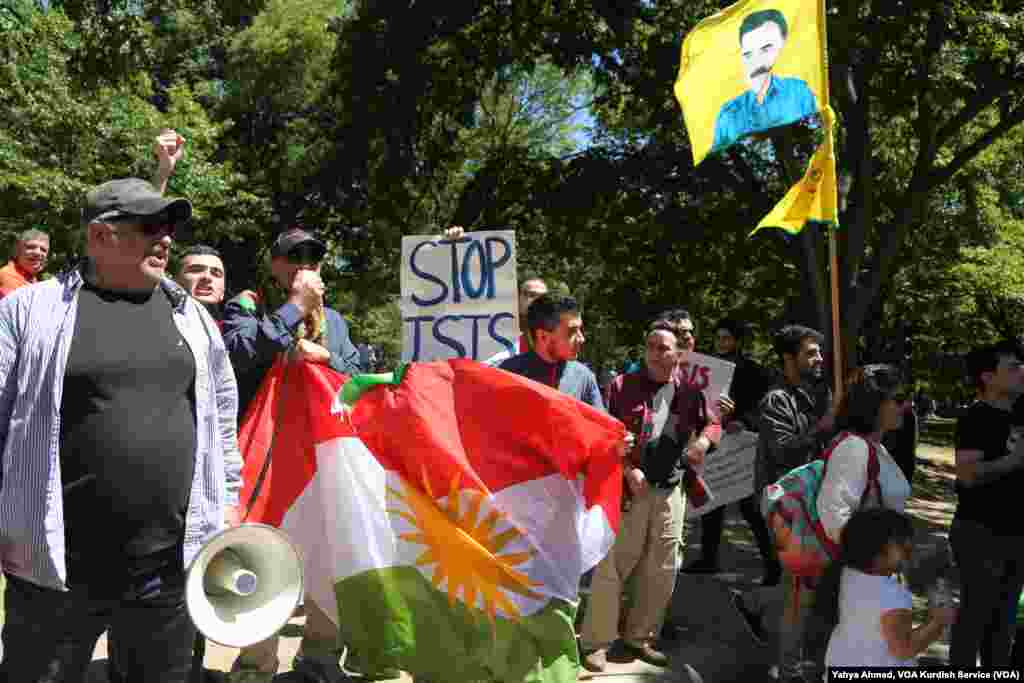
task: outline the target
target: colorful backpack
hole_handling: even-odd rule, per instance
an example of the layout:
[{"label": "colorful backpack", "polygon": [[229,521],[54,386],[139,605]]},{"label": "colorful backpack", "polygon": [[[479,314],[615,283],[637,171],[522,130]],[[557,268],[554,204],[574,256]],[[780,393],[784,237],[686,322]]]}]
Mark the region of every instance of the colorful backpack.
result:
[{"label": "colorful backpack", "polygon": [[[838,555],[838,545],[829,538],[820,520],[817,507],[817,497],[826,473],[829,459],[837,445],[847,438],[862,438],[844,431],[837,436],[819,459],[789,471],[776,482],[765,488],[762,500],[762,512],[774,536],[780,562],[791,575],[808,587],[813,587],[815,581]],[[860,500],[863,505],[873,490],[880,498],[879,463],[876,445],[865,439],[868,449],[867,484]]]}]

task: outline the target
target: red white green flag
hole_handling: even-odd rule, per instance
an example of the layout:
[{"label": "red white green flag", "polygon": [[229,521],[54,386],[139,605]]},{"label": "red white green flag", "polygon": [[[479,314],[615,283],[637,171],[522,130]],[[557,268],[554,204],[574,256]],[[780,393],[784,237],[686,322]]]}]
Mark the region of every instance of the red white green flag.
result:
[{"label": "red white green flag", "polygon": [[573,627],[579,578],[609,551],[618,527],[622,477],[618,448],[626,429],[616,420],[544,385],[465,359],[407,366],[394,375],[361,375],[350,380],[319,364],[277,364],[268,375],[239,432],[245,460],[243,498],[247,521],[270,523],[288,532],[304,554],[308,596],[328,611],[336,603],[339,626],[363,673],[372,674],[396,668],[439,681],[575,681],[579,666]]}]

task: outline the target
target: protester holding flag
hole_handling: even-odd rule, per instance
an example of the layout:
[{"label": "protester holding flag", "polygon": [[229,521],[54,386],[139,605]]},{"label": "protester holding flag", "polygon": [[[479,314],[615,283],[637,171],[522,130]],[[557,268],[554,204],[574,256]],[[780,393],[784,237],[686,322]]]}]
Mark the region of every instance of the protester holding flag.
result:
[{"label": "protester holding flag", "polygon": [[670,601],[681,560],[681,538],[686,502],[679,484],[692,479],[692,468],[700,465],[708,449],[720,439],[720,426],[709,410],[702,392],[678,380],[677,365],[686,345],[668,322],[656,322],[646,337],[645,366],[643,372],[619,375],[609,387],[609,406],[611,414],[624,422],[636,437],[638,457],[631,456],[625,477],[633,497],[629,509],[624,513],[622,529],[614,547],[594,572],[591,600],[583,624],[581,645],[585,654],[583,666],[596,673],[605,670],[608,648],[617,638],[622,593],[627,580],[634,577],[634,598],[622,637],[627,654],[656,666],[667,666],[669,657],[653,647],[654,634]]},{"label": "protester holding flag", "polygon": [[225,308],[223,325],[224,337],[239,381],[240,419],[278,353],[289,352],[299,359],[328,365],[340,373],[358,373],[358,351],[350,339],[348,324],[338,312],[324,306],[324,286],[320,274],[321,263],[326,251],[326,245],[309,232],[299,227],[291,227],[277,237],[270,251],[270,270],[274,282],[284,294],[285,301],[275,307],[270,305],[272,300],[282,298],[274,291],[259,293],[249,290],[244,291],[229,301]]},{"label": "protester holding flag", "polygon": [[[224,340],[239,378],[240,421],[244,415],[274,361],[286,354],[296,362],[310,362],[326,365],[339,372],[354,373],[359,371],[359,352],[350,340],[347,323],[337,311],[323,306],[324,287],[320,274],[321,262],[326,251],[324,243],[302,228],[293,227],[280,234],[271,249],[270,270],[275,282],[287,295],[287,301],[271,311],[263,297],[252,291],[244,291],[226,305],[223,323]],[[313,602],[306,601],[307,620],[301,649],[296,658],[295,669],[317,680],[329,681],[341,675],[338,663],[341,653],[337,641],[337,627],[324,610]],[[234,683],[268,683],[278,668],[277,637],[242,650],[228,679]]]},{"label": "protester holding flag", "polygon": [[392,373],[345,378],[319,363],[275,364],[239,434],[246,458],[242,498],[248,521],[280,526],[301,549],[305,564],[306,596],[322,606],[337,605],[343,639],[352,646],[358,670],[374,680],[397,668],[412,673],[417,680],[570,683],[576,681],[580,663],[573,628],[580,576],[607,554],[619,525],[624,427],[606,414],[542,384],[465,359],[412,364]]}]

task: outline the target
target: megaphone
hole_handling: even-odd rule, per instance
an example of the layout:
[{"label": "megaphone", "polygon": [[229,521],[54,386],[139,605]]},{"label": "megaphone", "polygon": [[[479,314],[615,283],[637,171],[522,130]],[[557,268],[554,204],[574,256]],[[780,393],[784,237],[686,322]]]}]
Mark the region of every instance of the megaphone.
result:
[{"label": "megaphone", "polygon": [[265,640],[276,634],[289,620],[301,600],[303,591],[303,573],[300,555],[286,535],[274,527],[261,524],[245,524],[222,531],[202,547],[189,568],[186,580],[186,604],[189,615],[198,630],[208,639],[226,646],[240,648]]}]

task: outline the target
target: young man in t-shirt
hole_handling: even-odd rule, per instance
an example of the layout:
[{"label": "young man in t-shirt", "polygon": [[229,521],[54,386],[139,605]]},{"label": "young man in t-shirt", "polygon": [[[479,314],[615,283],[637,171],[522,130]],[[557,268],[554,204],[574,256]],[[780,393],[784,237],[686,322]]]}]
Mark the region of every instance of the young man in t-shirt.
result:
[{"label": "young man in t-shirt", "polygon": [[1024,416],[1013,404],[1024,391],[1024,357],[1017,343],[1003,342],[971,351],[967,359],[968,371],[979,392],[979,398],[958,421],[956,433],[956,485],[958,503],[950,533],[950,541],[961,576],[961,608],[952,631],[950,665],[974,668],[979,651],[985,652],[983,666],[1008,667],[1010,662],[1011,636],[1011,616],[1024,583],[1024,531],[1014,511],[1024,485]]}]

